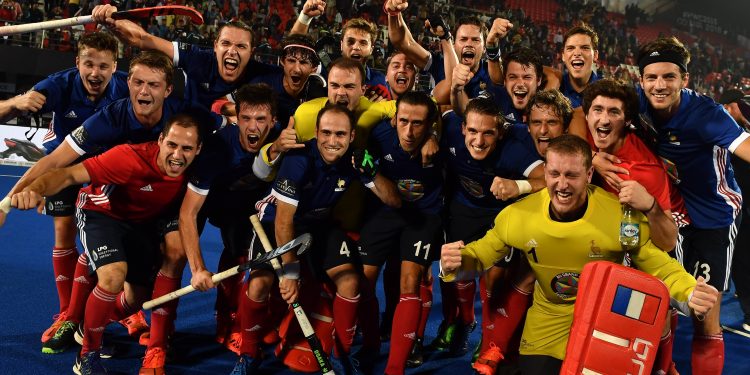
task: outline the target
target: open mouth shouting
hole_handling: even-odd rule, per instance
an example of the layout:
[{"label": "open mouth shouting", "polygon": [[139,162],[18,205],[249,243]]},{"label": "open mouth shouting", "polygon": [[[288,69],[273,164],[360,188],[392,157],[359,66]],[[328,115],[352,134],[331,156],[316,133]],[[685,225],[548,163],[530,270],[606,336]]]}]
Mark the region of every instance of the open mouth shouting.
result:
[{"label": "open mouth shouting", "polygon": [[348,108],[349,104],[349,100],[348,97],[337,97],[335,103],[338,105],[340,105]]},{"label": "open mouth shouting", "polygon": [[246,138],[248,151],[254,151],[258,150],[262,146],[261,143],[261,136],[260,134],[255,132],[251,132],[246,135]]},{"label": "open mouth shouting", "polygon": [[514,87],[512,91],[513,103],[516,108],[525,108],[527,99],[529,98],[529,90],[526,86],[522,85],[517,85],[519,86]]},{"label": "open mouth shouting", "polygon": [[402,73],[398,73],[395,78],[395,86],[399,86],[402,89],[408,89],[407,84],[408,86],[408,79],[406,75]]},{"label": "open mouth shouting", "polygon": [[568,191],[555,190],[555,194],[554,196],[559,203],[564,204],[570,203],[573,193]]},{"label": "open mouth shouting", "polygon": [[102,91],[104,87],[104,80],[100,78],[88,78],[86,80],[88,84],[90,91],[97,93]]},{"label": "open mouth shouting", "polygon": [[227,57],[222,60],[222,65],[224,73],[229,76],[238,76],[239,74],[240,60],[236,58],[232,57]]},{"label": "open mouth shouting", "polygon": [[154,102],[152,99],[144,98],[137,98],[136,102],[137,106],[141,113],[143,111],[148,111],[152,106]]},{"label": "open mouth shouting", "polygon": [[464,65],[473,65],[475,60],[476,54],[476,52],[472,49],[466,49],[462,52],[461,56],[461,60],[460,63]]},{"label": "open mouth shouting", "polygon": [[352,53],[350,56],[351,59],[358,61],[361,63],[363,63],[364,58],[362,54],[358,53]]},{"label": "open mouth shouting", "polygon": [[180,174],[182,170],[185,166],[186,165],[186,161],[184,159],[180,160],[173,159],[172,157],[168,157],[167,161],[168,173],[170,175],[175,175]]},{"label": "open mouth shouting", "polygon": [[583,59],[577,58],[572,60],[571,60],[570,64],[572,69],[577,72],[578,72],[582,71],[585,65],[585,63]]}]

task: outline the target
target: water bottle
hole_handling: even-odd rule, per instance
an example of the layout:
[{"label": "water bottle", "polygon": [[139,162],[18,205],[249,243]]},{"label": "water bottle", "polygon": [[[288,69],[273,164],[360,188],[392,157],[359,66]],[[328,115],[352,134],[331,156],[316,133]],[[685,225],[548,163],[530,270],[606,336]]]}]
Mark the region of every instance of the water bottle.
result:
[{"label": "water bottle", "polygon": [[632,250],[639,247],[640,239],[640,228],[639,221],[635,213],[635,211],[629,204],[623,204],[619,238],[620,243],[623,250]]}]

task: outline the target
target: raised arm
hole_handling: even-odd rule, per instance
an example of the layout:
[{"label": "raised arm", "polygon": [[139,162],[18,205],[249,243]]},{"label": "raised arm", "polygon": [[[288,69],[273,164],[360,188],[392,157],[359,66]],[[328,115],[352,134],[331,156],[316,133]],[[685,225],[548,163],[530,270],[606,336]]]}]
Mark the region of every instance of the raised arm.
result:
[{"label": "raised arm", "polygon": [[387,0],[384,4],[384,9],[388,16],[388,26],[389,40],[397,50],[404,53],[409,61],[413,62],[421,70],[425,69],[431,58],[431,54],[416,41],[407,26],[401,13],[408,8],[408,2],[405,0]]},{"label": "raised arm", "polygon": [[170,59],[174,60],[174,48],[172,42],[148,33],[148,32],[133,22],[125,19],[119,20],[114,20],[111,16],[118,9],[110,5],[98,5],[92,11],[92,18],[98,23],[103,24],[110,28],[119,39],[128,44],[136,47],[140,49],[153,50],[159,51],[167,55]]},{"label": "raised arm", "polygon": [[42,108],[46,101],[45,95],[33,90],[31,90],[25,93],[0,102],[0,122],[4,123],[9,120],[29,112],[37,112]]},{"label": "raised arm", "polygon": [[292,34],[307,34],[309,26],[313,18],[320,16],[325,11],[326,3],[322,0],[307,0],[304,4],[302,10],[289,33]]},{"label": "raised arm", "polygon": [[485,47],[488,58],[488,72],[491,80],[494,84],[499,85],[503,84],[504,81],[500,47],[501,40],[506,36],[513,25],[509,20],[502,18],[496,18],[493,22],[492,26],[489,32],[485,43]]}]

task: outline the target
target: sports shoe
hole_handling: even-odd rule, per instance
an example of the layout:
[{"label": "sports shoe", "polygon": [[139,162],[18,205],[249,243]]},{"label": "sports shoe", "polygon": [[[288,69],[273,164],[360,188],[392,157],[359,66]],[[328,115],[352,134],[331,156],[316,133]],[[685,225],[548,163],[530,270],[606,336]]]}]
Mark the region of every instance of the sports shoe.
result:
[{"label": "sports shoe", "polygon": [[54,321],[50,327],[44,331],[41,337],[41,342],[44,343],[46,342],[54,336],[59,328],[63,322],[67,321],[67,316],[66,312],[62,312],[64,313],[57,314],[53,316]]},{"label": "sports shoe", "polygon": [[437,336],[431,343],[430,348],[436,351],[441,351],[448,350],[451,346],[452,340],[453,342],[454,332],[456,328],[456,324],[448,324],[444,319],[440,324],[438,329]]},{"label": "sports shoe", "polygon": [[[106,359],[113,357],[115,350],[114,346],[106,346],[103,344],[99,351],[100,357]],[[74,339],[77,344],[83,346],[83,339],[84,333],[83,328],[83,324],[79,324],[73,336]]]},{"label": "sports shoe", "polygon": [[165,375],[165,369],[164,369],[166,358],[166,353],[162,348],[156,347],[155,348],[151,348],[146,351],[141,367],[139,371],[139,375]]},{"label": "sports shoe", "polygon": [[495,345],[491,344],[489,349],[482,353],[477,359],[472,366],[478,374],[485,375],[494,375],[497,367],[500,362],[504,359],[504,357],[499,348]]},{"label": "sports shoe", "polygon": [[375,365],[378,360],[379,354],[378,350],[369,349],[362,347],[358,352],[350,356],[351,362],[356,364],[357,366],[358,373],[366,375],[373,374]]},{"label": "sports shoe", "polygon": [[479,357],[482,344],[482,340],[480,337],[480,340],[475,347],[473,352],[472,355],[471,363],[473,364],[478,358]]},{"label": "sports shoe", "polygon": [[89,352],[82,356],[78,355],[76,357],[75,363],[73,367],[73,372],[78,375],[106,375],[107,371],[101,363],[101,358],[99,352],[93,351],[95,352]]},{"label": "sports shoe", "polygon": [[406,362],[406,367],[413,368],[421,366],[424,362],[424,358],[423,339],[421,338],[417,338],[413,346],[408,358]]},{"label": "sports shoe", "polygon": [[124,326],[128,330],[128,334],[135,339],[139,340],[141,335],[149,331],[149,326],[145,319],[145,315],[142,309],[138,311],[138,312],[126,318],[119,321],[120,324]]},{"label": "sports shoe", "polygon": [[54,335],[42,344],[42,353],[49,354],[56,354],[62,352],[72,345],[75,342],[74,335],[79,325],[71,321],[62,321]]},{"label": "sports shoe", "polygon": [[345,355],[337,358],[333,356],[329,357],[333,372],[338,375],[357,375],[362,374],[359,369],[359,362],[350,355]]},{"label": "sports shoe", "polygon": [[260,366],[262,359],[256,359],[244,354],[239,357],[230,375],[246,375],[251,374],[257,370]]},{"label": "sports shoe", "polygon": [[464,324],[458,323],[455,328],[452,340],[449,351],[452,356],[462,356],[467,353],[468,353],[470,349],[469,344],[469,337],[477,325],[476,320],[468,324]]},{"label": "sports shoe", "polygon": [[225,340],[224,345],[227,349],[233,352],[238,355],[242,354],[240,351],[242,339],[241,333],[237,332],[235,333],[231,333],[228,340]]}]

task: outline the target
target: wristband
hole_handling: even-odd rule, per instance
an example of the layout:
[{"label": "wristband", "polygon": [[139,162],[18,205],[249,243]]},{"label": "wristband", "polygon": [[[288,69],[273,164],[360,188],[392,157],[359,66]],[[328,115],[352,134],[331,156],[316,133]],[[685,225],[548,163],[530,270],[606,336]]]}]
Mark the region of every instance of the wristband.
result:
[{"label": "wristband", "polygon": [[387,8],[386,5],[388,1],[386,0],[383,4],[383,11],[390,16],[398,16],[401,12],[400,10],[392,11]]},{"label": "wristband", "polygon": [[300,279],[300,271],[301,269],[299,260],[294,262],[288,263],[283,264],[281,276],[282,277],[287,279],[296,280]]},{"label": "wristband", "polygon": [[0,211],[1,211],[6,214],[10,213],[11,203],[11,197],[7,196],[1,200],[0,201]]},{"label": "wristband", "polygon": [[654,196],[653,201],[653,202],[650,208],[644,212],[646,215],[652,211],[656,205],[656,200]]},{"label": "wristband", "polygon": [[303,24],[309,26],[309,25],[314,17],[311,17],[302,12],[298,17],[298,21]]},{"label": "wristband", "polygon": [[499,45],[496,47],[486,47],[486,51],[487,59],[490,61],[498,61],[501,59],[501,55]]},{"label": "wristband", "polygon": [[531,184],[527,181],[529,180],[514,180],[519,190],[519,194],[525,194],[530,193],[532,189]]}]

